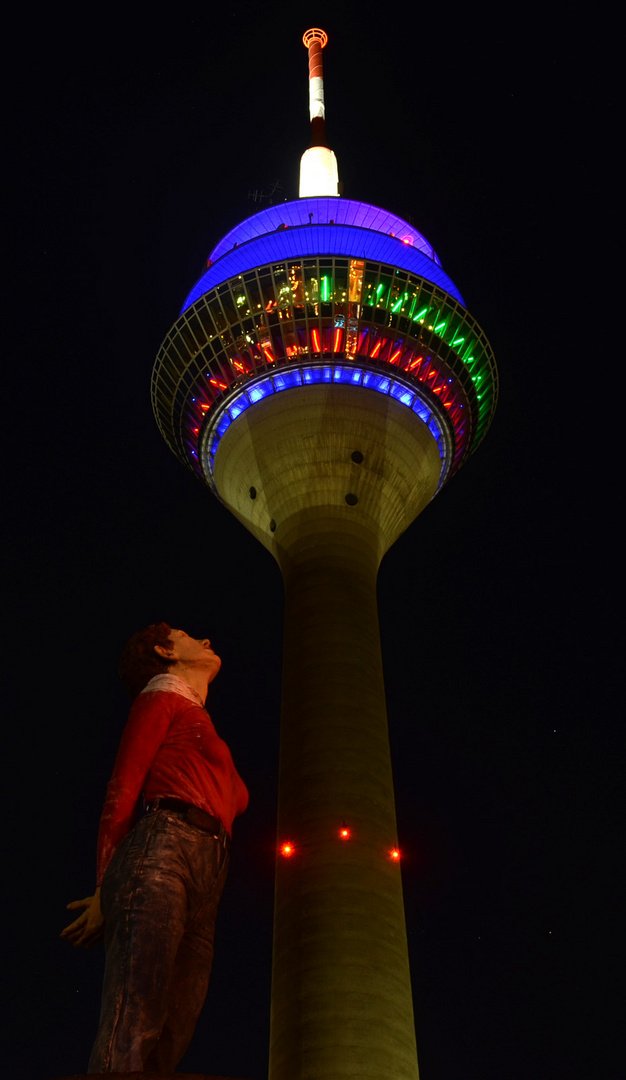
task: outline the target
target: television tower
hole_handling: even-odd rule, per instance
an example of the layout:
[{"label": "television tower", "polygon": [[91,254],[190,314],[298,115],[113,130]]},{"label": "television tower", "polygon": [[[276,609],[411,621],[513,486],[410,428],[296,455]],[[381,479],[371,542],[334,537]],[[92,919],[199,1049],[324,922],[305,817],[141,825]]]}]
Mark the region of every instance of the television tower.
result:
[{"label": "television tower", "polygon": [[493,417],[498,379],[490,346],[428,242],[412,225],[384,209],[339,197],[336,155],[326,146],[322,56],[328,35],[313,28],[302,39],[309,52],[311,145],[301,159],[300,198],[264,209],[234,227],[219,241],[159,351],[152,378],[152,401],[158,425],[168,445],[276,558],[285,582],[285,621],[269,1080],[417,1080],[418,1072],[376,599],[376,579],[381,557],[479,445]]}]

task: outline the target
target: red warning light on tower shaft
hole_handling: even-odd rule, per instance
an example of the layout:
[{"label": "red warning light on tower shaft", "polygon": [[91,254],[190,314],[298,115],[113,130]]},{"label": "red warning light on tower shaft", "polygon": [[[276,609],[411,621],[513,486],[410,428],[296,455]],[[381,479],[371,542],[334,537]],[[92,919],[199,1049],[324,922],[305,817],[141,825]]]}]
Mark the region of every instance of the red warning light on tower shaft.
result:
[{"label": "red warning light on tower shaft", "polygon": [[[283,842],[279,848],[279,852],[284,858],[289,858],[296,853],[296,847],[293,841],[289,840]],[[351,838],[351,830],[345,825],[338,830],[338,835],[339,839],[346,841]],[[399,861],[401,858],[401,853],[398,847],[394,847],[388,851],[388,858],[392,861]]]}]

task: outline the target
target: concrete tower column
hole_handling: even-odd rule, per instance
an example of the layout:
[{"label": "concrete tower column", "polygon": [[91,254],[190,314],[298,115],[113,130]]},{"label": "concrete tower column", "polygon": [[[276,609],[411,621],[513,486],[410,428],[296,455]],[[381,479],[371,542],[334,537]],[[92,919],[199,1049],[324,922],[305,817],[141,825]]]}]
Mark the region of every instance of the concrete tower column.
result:
[{"label": "concrete tower column", "polygon": [[[365,536],[344,536],[337,530],[316,537],[317,542],[298,554],[285,577],[286,592],[278,822],[279,842],[291,840],[295,851],[289,858],[277,856],[269,1080],[342,1080],[351,1076],[363,1080],[416,1080],[418,1073],[400,867],[391,854],[397,843],[395,812],[376,601],[376,556]],[[342,839],[339,832],[345,825],[350,837]]]},{"label": "concrete tower column", "polygon": [[330,385],[276,395],[244,413],[225,435],[216,456],[215,477],[219,494],[233,512],[274,552],[286,585],[278,824],[279,843],[291,842],[294,853],[277,859],[269,1080],[417,1080],[418,1073],[400,868],[392,853],[397,843],[395,810],[376,599],[376,577],[382,554],[435,493],[441,466],[438,448],[426,425],[396,401],[359,388]]}]

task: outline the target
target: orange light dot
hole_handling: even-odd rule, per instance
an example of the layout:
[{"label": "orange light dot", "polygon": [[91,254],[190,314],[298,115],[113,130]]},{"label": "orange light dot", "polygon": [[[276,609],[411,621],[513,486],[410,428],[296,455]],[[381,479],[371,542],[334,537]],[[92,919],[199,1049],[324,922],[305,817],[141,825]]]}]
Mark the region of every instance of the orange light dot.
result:
[{"label": "orange light dot", "polygon": [[391,859],[395,861],[396,861],[400,859],[400,853],[399,849],[395,848],[393,848],[389,853]]},{"label": "orange light dot", "polygon": [[290,857],[294,852],[294,845],[290,842],[286,842],[282,844],[280,851],[284,857]]},{"label": "orange light dot", "polygon": [[340,829],[339,834],[340,838],[345,840],[349,838],[350,836],[350,831],[348,828],[344,827]]}]

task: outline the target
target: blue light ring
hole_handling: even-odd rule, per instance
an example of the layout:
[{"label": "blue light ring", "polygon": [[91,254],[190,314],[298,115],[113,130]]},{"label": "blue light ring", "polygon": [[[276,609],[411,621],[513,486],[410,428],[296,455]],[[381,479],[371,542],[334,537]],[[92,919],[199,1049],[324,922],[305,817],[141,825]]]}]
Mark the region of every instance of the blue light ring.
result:
[{"label": "blue light ring", "polygon": [[[394,398],[411,409],[421,421],[425,422],[416,403],[426,408],[431,413],[427,425],[438,446],[442,463],[437,492],[446,483],[455,457],[455,441],[453,427],[439,401],[423,384],[408,383],[394,374],[372,370],[369,364],[351,364],[344,359],[337,364],[320,362],[292,365],[271,373],[263,373],[243,386],[235,386],[217,408],[212,409],[206,416],[198,437],[198,459],[205,480],[216,496],[220,498],[213,476],[213,462],[222,436],[235,419],[254,404],[250,399],[256,387],[271,384],[273,393],[327,382],[355,385],[350,375],[356,370],[363,371],[362,387]],[[307,380],[305,372],[323,372],[330,369],[333,377]],[[334,374],[339,367],[345,371],[346,378],[335,379]],[[411,406],[401,399],[403,392],[413,397]],[[300,375],[300,381],[295,383],[289,381],[289,375]],[[244,408],[238,408],[241,399],[247,400]],[[366,374],[370,376],[368,383],[364,382]]]},{"label": "blue light ring", "polygon": [[322,256],[355,258],[382,263],[393,269],[398,268],[423,278],[452,296],[464,306],[463,297],[445,271],[420,250],[405,244],[400,239],[370,230],[344,225],[312,225],[302,229],[284,230],[254,238],[226,253],[205,272],[189,293],[181,309],[181,315],[203,295],[229,280],[236,278],[249,270],[293,259]]},{"label": "blue light ring", "polygon": [[336,224],[368,229],[388,235],[392,233],[400,239],[404,236],[412,236],[414,242],[410,245],[420,250],[440,266],[440,260],[424,235],[408,222],[389,211],[359,201],[326,197],[313,197],[291,201],[265,208],[241,222],[228,232],[215,246],[208,257],[215,263],[236,245],[241,245],[252,239],[274,232],[283,224],[291,228],[310,227],[309,214],[315,218],[315,224],[324,224],[334,220]]},{"label": "blue light ring", "polygon": [[[320,361],[299,361],[239,378],[220,394],[201,419],[186,419],[190,405],[189,394],[195,387],[186,385],[185,379],[181,379],[173,401],[174,425],[171,435],[180,449],[186,463],[194,472],[198,471],[197,458],[190,462],[188,449],[189,429],[192,422],[197,422],[201,429],[198,438],[200,442],[204,425],[219,425],[219,418],[231,409],[233,398],[240,399],[246,392],[254,404],[255,388],[276,381],[278,391],[292,387],[292,382],[285,383],[290,373],[302,371],[305,384],[318,380],[307,379],[306,372],[320,372],[320,381],[332,381],[363,385],[367,388],[388,393],[410,407],[410,401],[418,400],[431,412],[438,411],[445,416],[455,442],[453,425],[438,396],[433,393],[429,386],[385,361],[377,361],[367,357],[346,358],[344,353],[320,353]],[[450,450],[448,457],[454,472],[471,453],[473,442],[470,434],[459,458],[456,443]],[[467,408],[465,423],[471,431],[474,426],[471,406],[463,387],[455,378]],[[449,369],[450,377],[454,377],[454,372]],[[155,410],[159,419],[161,410]],[[419,416],[419,408],[413,408]],[[345,377],[337,373],[344,371]],[[159,424],[165,436],[163,425]]]}]

